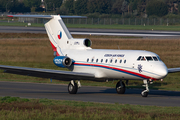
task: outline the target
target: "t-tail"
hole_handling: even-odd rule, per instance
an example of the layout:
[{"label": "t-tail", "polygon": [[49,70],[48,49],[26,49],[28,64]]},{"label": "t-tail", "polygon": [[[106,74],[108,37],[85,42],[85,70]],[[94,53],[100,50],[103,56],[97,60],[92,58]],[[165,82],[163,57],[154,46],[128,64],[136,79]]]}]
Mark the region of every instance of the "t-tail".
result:
[{"label": "t-tail", "polygon": [[60,56],[64,56],[64,55],[61,49],[68,49],[68,41],[72,40],[73,38],[70,33],[66,26],[65,25],[61,17],[59,16],[53,16],[52,20],[51,18],[46,24],[45,22],[45,28],[47,33],[52,46],[53,50],[56,54],[54,55]]},{"label": "t-tail", "polygon": [[[48,19],[50,20],[45,23],[45,28],[49,38],[51,44],[54,52],[54,57],[57,59],[54,59],[54,62],[57,66],[62,67],[67,67],[71,65],[72,61],[69,61],[72,59],[69,59],[63,51],[67,50],[68,49],[87,49],[91,49],[91,41],[88,39],[79,39],[73,38],[63,21],[62,18],[85,18],[87,17],[79,16],[69,16],[51,15],[8,15],[8,17],[16,17],[33,18],[41,18]],[[65,65],[66,63],[67,65],[67,66]]]}]

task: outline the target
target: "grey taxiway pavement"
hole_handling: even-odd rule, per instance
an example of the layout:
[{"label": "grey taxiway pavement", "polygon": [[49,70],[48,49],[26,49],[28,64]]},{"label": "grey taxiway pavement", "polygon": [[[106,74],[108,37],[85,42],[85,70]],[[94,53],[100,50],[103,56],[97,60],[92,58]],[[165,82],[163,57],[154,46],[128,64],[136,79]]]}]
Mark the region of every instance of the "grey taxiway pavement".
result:
[{"label": "grey taxiway pavement", "polygon": [[[71,34],[88,35],[105,35],[122,36],[129,36],[146,37],[166,37],[164,38],[170,37],[168,38],[176,37],[180,37],[180,32],[176,31],[160,31],[136,30],[126,30],[108,29],[93,29],[75,28],[68,28],[71,33]],[[0,26],[0,33],[46,33],[45,28],[43,27],[23,27],[5,26]]]},{"label": "grey taxiway pavement", "polygon": [[151,90],[148,97],[147,98],[141,97],[140,93],[141,93],[142,90],[138,89],[127,89],[125,94],[117,94],[115,89],[114,88],[104,87],[97,87],[83,86],[83,87],[79,89],[77,94],[69,94],[67,89],[67,85],[50,84],[32,83],[11,82],[0,82],[0,96],[10,96],[28,98],[44,98],[60,100],[72,100],[90,102],[112,103],[127,104],[143,105],[164,106],[179,106],[180,108],[180,92],[166,91],[155,90]]}]

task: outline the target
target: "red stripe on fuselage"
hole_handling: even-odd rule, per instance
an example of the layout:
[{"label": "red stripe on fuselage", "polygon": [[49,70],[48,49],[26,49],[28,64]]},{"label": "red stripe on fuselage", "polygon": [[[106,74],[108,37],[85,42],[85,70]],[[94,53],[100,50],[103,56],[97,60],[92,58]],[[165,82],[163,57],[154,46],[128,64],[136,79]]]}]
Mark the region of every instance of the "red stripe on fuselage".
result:
[{"label": "red stripe on fuselage", "polygon": [[134,72],[122,69],[114,67],[110,67],[105,65],[93,64],[79,63],[73,63],[76,65],[84,65],[93,66],[106,68],[110,69],[124,72],[128,74],[130,74],[141,77],[146,79],[150,79],[155,80],[157,79],[147,76],[145,76],[145,75]]}]

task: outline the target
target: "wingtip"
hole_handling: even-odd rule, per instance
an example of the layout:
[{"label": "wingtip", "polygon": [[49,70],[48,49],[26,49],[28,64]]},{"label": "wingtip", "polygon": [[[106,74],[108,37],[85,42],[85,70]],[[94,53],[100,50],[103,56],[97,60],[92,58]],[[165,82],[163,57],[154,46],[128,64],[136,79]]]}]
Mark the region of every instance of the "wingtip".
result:
[{"label": "wingtip", "polygon": [[13,17],[13,15],[7,15],[7,17]]}]

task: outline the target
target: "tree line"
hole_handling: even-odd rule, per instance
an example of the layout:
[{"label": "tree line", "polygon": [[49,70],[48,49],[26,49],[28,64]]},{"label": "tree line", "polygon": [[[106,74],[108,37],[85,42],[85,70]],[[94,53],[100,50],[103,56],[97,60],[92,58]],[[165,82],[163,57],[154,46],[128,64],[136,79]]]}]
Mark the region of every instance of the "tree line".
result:
[{"label": "tree line", "polygon": [[[56,10],[56,8],[58,9],[62,5],[62,1],[64,0],[43,0],[46,2],[42,3],[41,0],[0,0],[0,12],[17,12],[21,13],[34,12],[41,12],[45,11],[49,10],[47,9],[48,7],[50,12],[51,11]],[[41,7],[44,6],[45,6],[45,8]]]},{"label": "tree line", "polygon": [[[22,13],[29,12],[55,12],[56,14],[77,15],[85,15],[95,17],[100,16],[104,17],[110,15],[124,16],[128,17],[138,16],[142,17],[142,16],[146,17],[147,16],[156,16],[161,17],[167,15],[168,13],[173,14],[179,14],[180,10],[179,3],[180,5],[180,0],[44,0],[44,3],[41,2],[41,0],[10,0],[4,1],[6,0],[0,0],[0,12],[18,12]],[[44,4],[45,8],[42,7]]]}]

